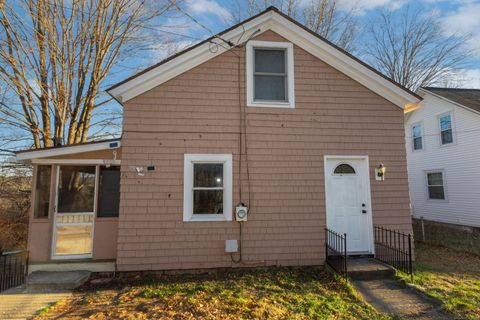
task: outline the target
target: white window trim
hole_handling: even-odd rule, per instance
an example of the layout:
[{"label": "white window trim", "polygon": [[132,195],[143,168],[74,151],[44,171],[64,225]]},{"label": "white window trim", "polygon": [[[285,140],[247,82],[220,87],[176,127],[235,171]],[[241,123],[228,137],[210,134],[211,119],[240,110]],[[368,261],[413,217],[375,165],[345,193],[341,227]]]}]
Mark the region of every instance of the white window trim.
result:
[{"label": "white window trim", "polygon": [[[425,170],[424,172],[426,188],[426,198],[428,201],[432,201],[436,202],[437,201],[444,202],[448,202],[446,179],[445,169],[434,169],[432,170]],[[436,199],[430,198],[429,191],[428,174],[430,174],[431,173],[441,173],[442,175],[443,189],[444,195],[444,199]]]},{"label": "white window trim", "polygon": [[[425,148],[425,141],[424,126],[423,121],[418,121],[418,122],[411,124],[410,129],[411,134],[411,138],[410,140],[412,145],[411,148],[413,152],[420,152],[424,150]],[[420,149],[415,149],[414,144],[414,138],[413,127],[420,125],[421,127],[421,134],[422,148]]]},{"label": "white window trim", "polygon": [[[456,143],[456,137],[454,120],[454,116],[452,111],[450,111],[438,115],[437,118],[438,132],[438,139],[440,147],[455,145]],[[441,124],[441,120],[440,122],[441,117],[445,116],[450,114],[451,122],[452,138],[452,142],[444,144],[442,142],[442,137],[441,132],[442,134]]]},{"label": "white window trim", "polygon": [[[294,72],[293,44],[289,42],[256,41],[251,40],[246,44],[246,64],[247,86],[246,90],[247,98],[247,107],[266,107],[289,108],[295,108]],[[254,57],[254,49],[256,48],[286,49],[287,59],[287,88],[288,100],[287,102],[271,101],[254,101],[254,67],[253,63]]]},{"label": "white window trim", "polygon": [[[232,221],[232,187],[233,183],[232,156],[231,154],[184,154],[184,197],[183,220],[184,222],[195,221]],[[198,215],[193,214],[193,163],[223,163],[223,214],[204,214]]]}]

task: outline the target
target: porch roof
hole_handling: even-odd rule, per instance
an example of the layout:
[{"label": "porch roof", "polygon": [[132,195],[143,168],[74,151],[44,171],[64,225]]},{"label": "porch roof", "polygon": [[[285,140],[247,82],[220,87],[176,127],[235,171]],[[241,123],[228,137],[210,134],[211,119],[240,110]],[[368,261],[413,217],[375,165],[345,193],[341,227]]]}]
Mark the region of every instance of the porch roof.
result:
[{"label": "porch roof", "polygon": [[15,152],[16,162],[30,163],[32,160],[66,155],[73,154],[96,151],[102,150],[115,149],[120,148],[121,144],[121,138],[114,138],[116,139],[101,140],[69,145],[61,146],[49,147],[37,149],[22,150]]}]

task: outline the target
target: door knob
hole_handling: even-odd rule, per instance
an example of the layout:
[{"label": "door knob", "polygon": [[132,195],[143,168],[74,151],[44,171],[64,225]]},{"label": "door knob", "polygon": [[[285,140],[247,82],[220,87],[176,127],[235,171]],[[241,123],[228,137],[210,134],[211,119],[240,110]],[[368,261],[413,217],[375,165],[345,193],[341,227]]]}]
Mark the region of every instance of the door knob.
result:
[{"label": "door knob", "polygon": [[365,214],[367,213],[367,210],[362,210],[362,213]]}]

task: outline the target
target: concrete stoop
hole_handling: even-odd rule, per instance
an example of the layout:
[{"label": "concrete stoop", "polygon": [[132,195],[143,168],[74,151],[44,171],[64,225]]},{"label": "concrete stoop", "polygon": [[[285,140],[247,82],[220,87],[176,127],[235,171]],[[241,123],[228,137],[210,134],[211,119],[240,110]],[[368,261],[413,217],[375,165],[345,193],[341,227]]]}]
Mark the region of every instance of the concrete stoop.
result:
[{"label": "concrete stoop", "polygon": [[349,278],[353,280],[359,280],[366,281],[386,279],[395,279],[395,270],[391,267],[380,262],[372,258],[349,258],[347,262],[347,266],[348,274]]},{"label": "concrete stoop", "polygon": [[65,291],[72,290],[80,286],[86,282],[89,278],[91,273],[90,271],[57,271],[53,272],[45,271],[35,271],[28,276],[26,282],[26,287],[28,291],[49,291],[53,290],[58,291]]}]

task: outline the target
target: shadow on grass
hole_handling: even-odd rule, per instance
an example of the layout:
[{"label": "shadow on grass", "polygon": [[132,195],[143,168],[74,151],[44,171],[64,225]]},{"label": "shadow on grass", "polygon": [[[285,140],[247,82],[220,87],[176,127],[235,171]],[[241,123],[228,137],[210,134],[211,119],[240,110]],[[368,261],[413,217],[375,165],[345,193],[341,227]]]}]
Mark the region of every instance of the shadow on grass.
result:
[{"label": "shadow on grass", "polygon": [[89,284],[81,288],[75,295],[73,299],[58,308],[53,307],[44,317],[55,317],[59,315],[73,319],[89,316],[98,319],[212,319],[277,319],[389,319],[378,313],[365,303],[359,300],[350,287],[341,280],[335,279],[323,269],[312,268],[271,268],[259,270],[231,270],[206,274],[182,275],[122,274],[107,284],[95,285]]}]

